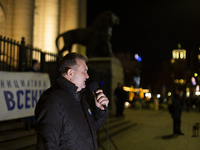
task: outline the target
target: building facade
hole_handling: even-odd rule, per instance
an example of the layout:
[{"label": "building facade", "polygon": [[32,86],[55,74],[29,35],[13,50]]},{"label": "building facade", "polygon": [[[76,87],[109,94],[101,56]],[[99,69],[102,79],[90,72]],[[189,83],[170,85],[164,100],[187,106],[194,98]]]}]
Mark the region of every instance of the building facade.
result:
[{"label": "building facade", "polygon": [[[46,52],[56,53],[58,52],[56,46],[55,41],[57,36],[62,33],[72,29],[82,28],[86,28],[86,18],[87,14],[86,9],[86,0],[0,0],[0,35],[17,41],[21,41],[21,38],[24,37],[26,43],[38,48]],[[85,47],[75,45],[73,48],[73,51],[80,51],[80,53],[85,55]],[[61,39],[59,42],[59,48],[61,49],[64,44]]]}]

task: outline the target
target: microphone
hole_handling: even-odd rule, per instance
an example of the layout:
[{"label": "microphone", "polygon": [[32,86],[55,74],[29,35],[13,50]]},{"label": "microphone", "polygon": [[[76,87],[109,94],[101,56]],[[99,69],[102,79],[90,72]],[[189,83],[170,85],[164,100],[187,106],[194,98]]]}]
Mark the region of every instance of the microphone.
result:
[{"label": "microphone", "polygon": [[[95,93],[95,95],[98,95],[94,92],[96,91],[100,88],[99,87],[96,81],[94,81],[90,83],[89,86],[90,91]],[[109,140],[108,129],[108,115],[109,117],[108,112],[108,107],[107,109],[106,105],[101,105],[104,107],[105,111],[107,114],[107,133],[106,131],[107,137],[107,150],[109,149],[109,141],[108,138]]]},{"label": "microphone", "polygon": [[[96,91],[100,88],[99,87],[96,81],[94,81],[90,83],[89,86],[90,91],[95,93],[95,95],[98,95],[94,92]],[[106,105],[102,105],[105,109],[106,109]]]}]

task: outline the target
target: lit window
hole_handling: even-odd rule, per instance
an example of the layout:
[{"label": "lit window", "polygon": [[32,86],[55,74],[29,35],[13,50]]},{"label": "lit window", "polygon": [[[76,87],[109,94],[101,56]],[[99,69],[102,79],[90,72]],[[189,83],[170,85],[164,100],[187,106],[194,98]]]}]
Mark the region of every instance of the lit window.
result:
[{"label": "lit window", "polygon": [[178,59],[179,57],[179,53],[177,52],[176,51],[175,59]]},{"label": "lit window", "polygon": [[180,59],[183,59],[183,52],[180,52]]},{"label": "lit window", "polygon": [[176,57],[175,53],[176,55],[175,51],[172,52],[173,58],[173,59],[177,59],[176,58],[175,55]]}]

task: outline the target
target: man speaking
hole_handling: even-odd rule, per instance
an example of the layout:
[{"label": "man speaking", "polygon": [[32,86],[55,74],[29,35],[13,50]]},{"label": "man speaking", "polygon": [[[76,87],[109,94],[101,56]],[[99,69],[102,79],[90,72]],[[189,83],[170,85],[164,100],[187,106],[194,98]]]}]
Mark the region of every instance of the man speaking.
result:
[{"label": "man speaking", "polygon": [[35,119],[36,121],[35,130],[37,134],[37,149],[42,150],[42,149],[63,150],[94,150],[98,149],[96,137],[96,131],[102,126],[105,121],[107,117],[106,109],[104,107],[108,107],[109,100],[104,94],[101,89],[96,90],[95,93],[93,93],[95,101],[95,108],[93,112],[91,110],[89,106],[86,101],[86,97],[84,93],[84,90],[86,86],[86,81],[89,77],[87,72],[88,68],[86,64],[87,58],[79,54],[73,53],[69,53],[62,58],[59,70],[59,75],[54,84],[48,89],[43,93],[37,104],[35,111]]}]

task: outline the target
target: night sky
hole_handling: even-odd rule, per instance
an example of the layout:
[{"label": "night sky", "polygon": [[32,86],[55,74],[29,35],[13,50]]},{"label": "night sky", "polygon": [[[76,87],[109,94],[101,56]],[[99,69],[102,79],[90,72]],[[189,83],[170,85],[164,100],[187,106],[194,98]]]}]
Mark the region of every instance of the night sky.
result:
[{"label": "night sky", "polygon": [[188,54],[192,51],[198,52],[200,45],[200,0],[150,0],[147,2],[140,0],[130,0],[126,1],[118,0],[88,0],[87,13],[87,24],[90,25],[100,13],[106,10],[113,11],[120,19],[120,25],[113,27],[113,35],[111,41],[113,52],[124,52],[128,51],[133,54],[138,53],[142,58],[144,64],[160,64],[164,61],[170,61],[171,55],[172,50],[177,48],[177,44],[181,42],[182,48],[186,49]]}]

